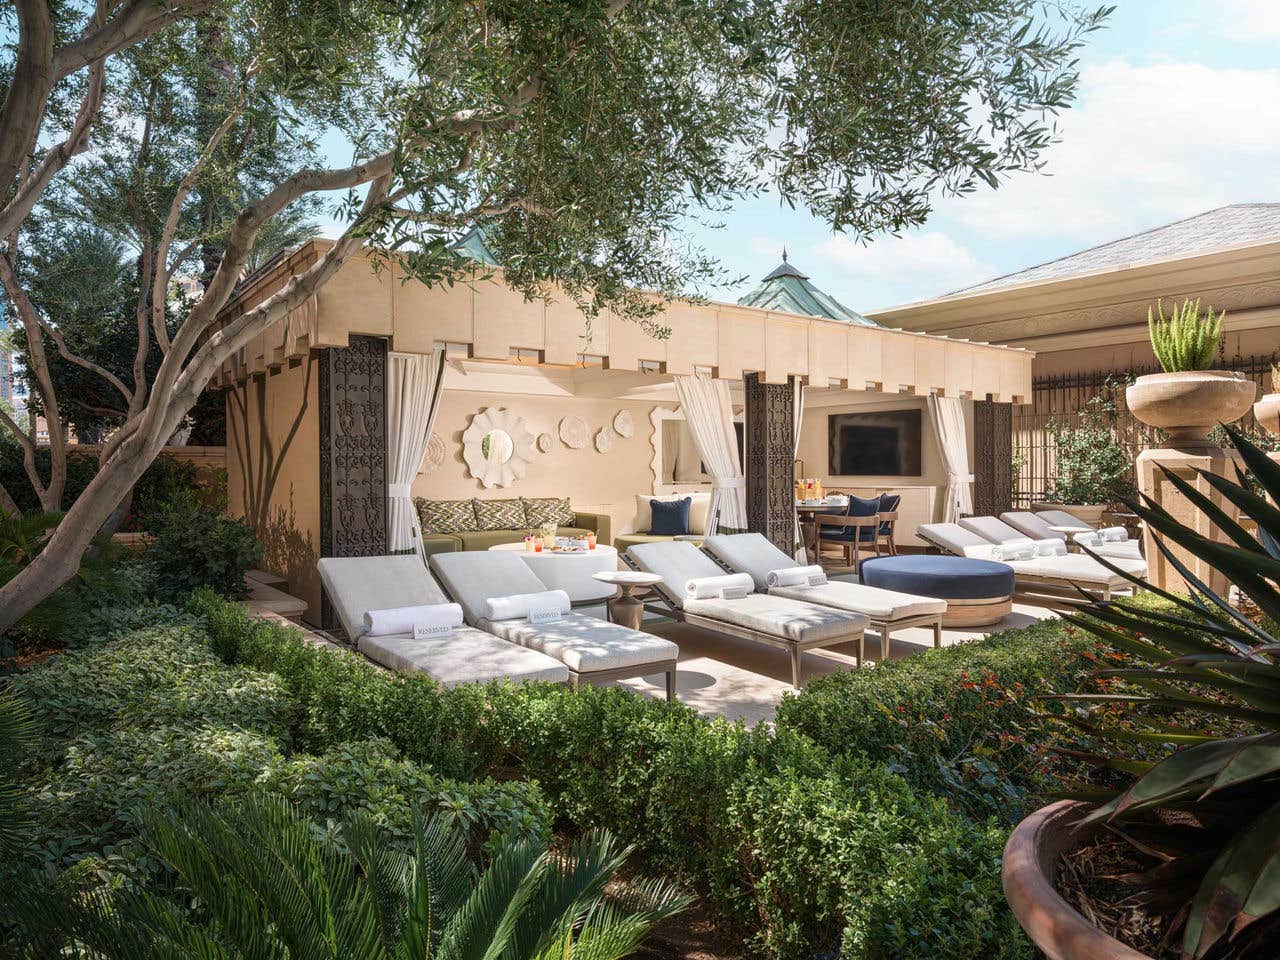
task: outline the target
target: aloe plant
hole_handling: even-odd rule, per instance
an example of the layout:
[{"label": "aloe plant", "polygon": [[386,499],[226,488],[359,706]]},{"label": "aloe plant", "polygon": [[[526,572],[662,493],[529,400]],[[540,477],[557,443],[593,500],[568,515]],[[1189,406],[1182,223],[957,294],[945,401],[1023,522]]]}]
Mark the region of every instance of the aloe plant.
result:
[{"label": "aloe plant", "polygon": [[1157,359],[1166,373],[1209,369],[1212,365],[1221,340],[1225,311],[1215,315],[1211,306],[1202,319],[1200,300],[1187,299],[1166,318],[1162,300],[1158,300],[1156,306],[1148,311],[1149,336]]},{"label": "aloe plant", "polygon": [[[1246,955],[1251,942],[1280,930],[1280,637],[1280,527],[1280,466],[1235,429],[1224,427],[1245,465],[1234,480],[1204,472],[1202,478],[1222,500],[1215,502],[1183,478],[1166,470],[1166,479],[1223,534],[1224,541],[1196,531],[1147,498],[1128,504],[1149,526],[1159,549],[1189,585],[1188,597],[1143,585],[1099,555],[1097,561],[1164,598],[1170,605],[1159,611],[1120,602],[1095,602],[1068,619],[1141,663],[1096,673],[1120,688],[1055,697],[1087,712],[1069,718],[1070,724],[1114,749],[1070,752],[1132,779],[1121,790],[1080,792],[1099,804],[1087,819],[1105,824],[1161,863],[1136,881],[1145,900],[1181,919],[1182,957],[1187,960]],[[1256,623],[1194,576],[1172,551],[1170,544],[1187,549],[1227,576],[1262,614]],[[1251,534],[1217,504],[1226,501],[1257,522],[1258,536]]]}]

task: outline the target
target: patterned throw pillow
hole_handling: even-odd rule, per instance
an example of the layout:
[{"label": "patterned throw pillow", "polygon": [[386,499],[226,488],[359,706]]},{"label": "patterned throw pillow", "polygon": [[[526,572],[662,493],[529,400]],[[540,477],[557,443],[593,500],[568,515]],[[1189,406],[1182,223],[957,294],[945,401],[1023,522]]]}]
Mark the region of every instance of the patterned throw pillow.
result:
[{"label": "patterned throw pillow", "polygon": [[560,526],[574,526],[575,514],[568,498],[539,498],[531,499],[521,498],[524,511],[526,525],[533,527],[546,523],[554,523]]},{"label": "patterned throw pillow", "polygon": [[415,503],[424,535],[478,530],[473,500],[428,500],[421,498],[415,498]]},{"label": "patterned throw pillow", "polygon": [[526,527],[524,509],[520,498],[513,499],[489,500],[473,500],[479,530],[507,530],[522,529]]}]

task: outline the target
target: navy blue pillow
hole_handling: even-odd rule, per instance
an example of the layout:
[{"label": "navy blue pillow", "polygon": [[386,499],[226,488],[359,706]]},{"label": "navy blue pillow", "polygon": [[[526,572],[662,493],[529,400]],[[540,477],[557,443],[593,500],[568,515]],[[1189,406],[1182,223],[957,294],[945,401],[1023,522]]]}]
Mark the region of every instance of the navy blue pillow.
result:
[{"label": "navy blue pillow", "polygon": [[686,497],[678,500],[664,501],[655,499],[650,501],[652,518],[650,533],[654,535],[667,536],[682,536],[690,534],[689,521],[691,497]]},{"label": "navy blue pillow", "polygon": [[881,493],[878,498],[878,512],[893,512],[898,509],[901,499],[901,495],[890,493]]},{"label": "navy blue pillow", "polygon": [[867,517],[876,515],[880,509],[880,503],[879,498],[866,499],[850,494],[849,499],[849,504],[846,515],[853,517]]}]

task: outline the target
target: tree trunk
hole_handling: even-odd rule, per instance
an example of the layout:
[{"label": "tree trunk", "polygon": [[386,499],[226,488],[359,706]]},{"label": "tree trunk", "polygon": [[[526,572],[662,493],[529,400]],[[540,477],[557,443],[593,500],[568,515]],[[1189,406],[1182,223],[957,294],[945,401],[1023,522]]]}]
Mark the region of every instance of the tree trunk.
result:
[{"label": "tree trunk", "polygon": [[122,499],[128,494],[154,457],[142,443],[120,450],[114,458],[102,468],[66,513],[43,550],[14,577],[0,588],[0,633],[6,631],[56,590],[71,580],[78,570],[86,550]]}]

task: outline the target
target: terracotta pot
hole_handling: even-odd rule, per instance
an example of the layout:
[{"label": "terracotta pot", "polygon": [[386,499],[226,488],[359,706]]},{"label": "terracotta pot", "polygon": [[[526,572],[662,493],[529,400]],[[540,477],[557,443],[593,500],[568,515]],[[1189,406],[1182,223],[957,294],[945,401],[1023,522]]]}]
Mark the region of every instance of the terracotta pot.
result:
[{"label": "terracotta pot", "polygon": [[1280,392],[1263,395],[1253,406],[1254,415],[1260,426],[1273,433],[1280,434]]},{"label": "terracotta pot", "polygon": [[1257,396],[1257,384],[1238,371],[1210,370],[1152,374],[1139,377],[1126,391],[1127,408],[1144,424],[1163,429],[1169,438],[1165,446],[1178,448],[1207,446],[1206,436],[1215,425],[1236,421],[1246,413]]},{"label": "terracotta pot", "polygon": [[1067,504],[1047,502],[1032,502],[1032,510],[1038,512],[1045,510],[1060,510],[1070,514],[1084,523],[1095,527],[1100,525],[1104,515],[1109,508],[1109,504]]},{"label": "terracotta pot", "polygon": [[1080,827],[1079,821],[1091,807],[1075,801],[1061,801],[1036,811],[1015,828],[1004,849],[1002,875],[1006,899],[1023,929],[1039,949],[1051,960],[1154,960],[1150,956],[1134,950],[1095,927],[1057,892],[1054,885],[1057,860],[1062,852],[1088,840],[1096,831],[1096,826]]}]

